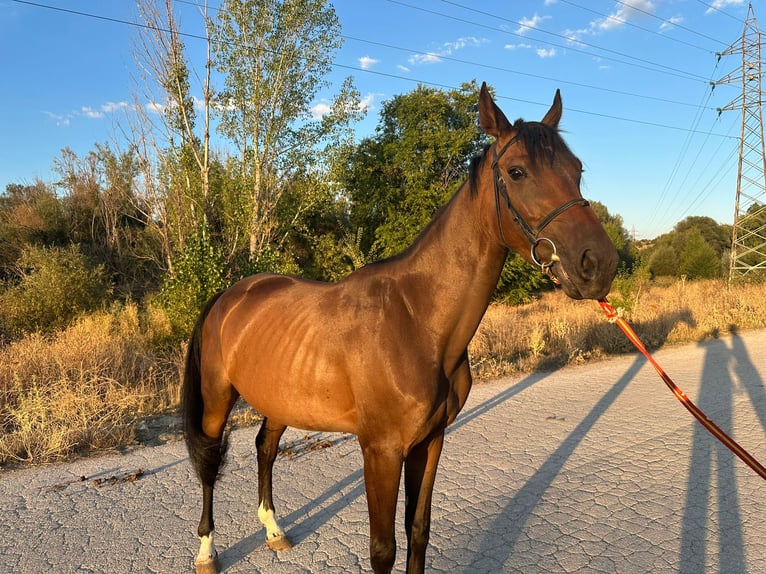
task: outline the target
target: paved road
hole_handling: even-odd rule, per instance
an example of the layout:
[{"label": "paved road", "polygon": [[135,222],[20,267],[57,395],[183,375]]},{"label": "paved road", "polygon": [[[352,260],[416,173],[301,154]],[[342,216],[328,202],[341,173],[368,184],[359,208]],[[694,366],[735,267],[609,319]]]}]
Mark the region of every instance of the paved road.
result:
[{"label": "paved road", "polygon": [[[449,431],[435,488],[431,544],[427,556],[427,571],[442,573],[639,573],[766,572],[766,483],[716,443],[677,402],[643,359],[628,356],[589,365],[476,385],[460,417]],[[191,573],[200,496],[180,441],[119,456],[107,456],[37,469],[1,473],[0,573],[136,572]],[[234,432],[229,461],[216,493],[216,522],[221,562],[227,572],[338,573],[369,571],[367,519],[359,450],[354,437],[288,431],[282,443],[297,454],[280,457],[275,468],[275,496],[283,523],[297,546],[278,555],[267,549],[256,517],[254,428]],[[766,459],[766,330],[662,351],[656,357],[674,379],[708,415],[762,461]],[[396,571],[403,572],[404,534],[400,525]],[[310,448],[329,440],[333,447]]]}]

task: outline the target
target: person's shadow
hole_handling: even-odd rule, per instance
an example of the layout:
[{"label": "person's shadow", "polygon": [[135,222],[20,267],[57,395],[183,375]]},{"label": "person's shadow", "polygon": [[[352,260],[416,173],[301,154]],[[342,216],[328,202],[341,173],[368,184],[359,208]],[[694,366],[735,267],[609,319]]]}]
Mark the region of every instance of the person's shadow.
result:
[{"label": "person's shadow", "polygon": [[[612,405],[647,362],[643,355],[638,354],[635,360],[608,391],[514,496],[483,534],[479,555],[490,555],[496,564],[504,564],[509,560],[524,532],[526,523],[533,515],[534,511],[569,459],[600,418]],[[685,309],[668,316],[661,317],[652,322],[643,323],[637,331],[652,334],[652,340],[647,346],[654,349],[661,347],[666,341],[668,336],[678,323],[684,322],[694,327],[694,321],[690,311]],[[586,336],[600,340],[611,337],[620,328],[614,325],[596,324]],[[502,543],[498,544],[496,537],[498,532],[502,532]],[[465,572],[473,572],[472,565]],[[628,344],[625,349],[632,349],[632,345]]]},{"label": "person's shadow", "polygon": [[[735,467],[740,461],[700,425],[695,425],[680,544],[681,574],[694,574],[705,571],[708,554],[717,550],[708,548],[710,539],[717,539],[719,572],[741,573],[747,570]],[[747,394],[762,427],[766,429],[766,393],[762,379],[753,365],[743,341],[734,326],[730,326],[732,337],[728,340],[719,339],[716,329],[711,334],[712,340],[700,343],[706,354],[697,404],[705,413],[715,413],[712,417],[720,428],[731,435],[734,421],[735,395],[743,391]]]}]

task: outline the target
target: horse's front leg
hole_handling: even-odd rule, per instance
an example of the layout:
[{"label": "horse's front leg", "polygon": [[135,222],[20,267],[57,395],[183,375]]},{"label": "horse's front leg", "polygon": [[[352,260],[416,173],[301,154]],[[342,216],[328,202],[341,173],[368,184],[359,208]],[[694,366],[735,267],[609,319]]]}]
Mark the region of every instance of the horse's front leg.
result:
[{"label": "horse's front leg", "polygon": [[405,514],[405,528],[408,540],[407,567],[407,574],[420,574],[424,572],[425,554],[429,539],[432,496],[435,477],[443,444],[444,434],[443,430],[413,447],[405,460],[405,493],[406,497]]},{"label": "horse's front leg", "polygon": [[387,574],[391,572],[395,560],[396,546],[394,529],[396,509],[403,458],[400,447],[391,447],[362,443],[362,448],[364,463],[364,475],[370,523],[370,556],[372,569],[377,574]]},{"label": "horse's front leg", "polygon": [[275,511],[272,496],[272,475],[273,467],[278,451],[279,441],[287,426],[272,423],[265,417],[256,439],[257,458],[258,468],[258,487],[259,501],[258,518],[266,529],[266,543],[272,550],[281,551],[289,549],[292,545],[275,518]]}]

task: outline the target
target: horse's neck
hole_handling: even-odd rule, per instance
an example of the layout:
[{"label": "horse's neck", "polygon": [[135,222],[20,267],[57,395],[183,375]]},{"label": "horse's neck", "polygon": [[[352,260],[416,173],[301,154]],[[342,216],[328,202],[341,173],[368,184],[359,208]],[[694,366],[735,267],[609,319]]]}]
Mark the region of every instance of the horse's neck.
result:
[{"label": "horse's neck", "polygon": [[492,222],[479,197],[472,197],[466,183],[399,261],[405,275],[418,278],[417,284],[423,286],[410,301],[415,309],[421,312],[423,321],[442,343],[446,356],[462,355],[486,310],[498,280],[507,252],[491,235]]}]

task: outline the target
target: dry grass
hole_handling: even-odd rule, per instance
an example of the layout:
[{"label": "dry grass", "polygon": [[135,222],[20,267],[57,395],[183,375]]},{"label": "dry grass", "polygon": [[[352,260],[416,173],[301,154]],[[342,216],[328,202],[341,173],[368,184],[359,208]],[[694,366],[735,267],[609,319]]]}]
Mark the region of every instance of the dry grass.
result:
[{"label": "dry grass", "polygon": [[15,462],[48,462],[69,457],[77,453],[111,448],[133,442],[137,420],[177,405],[179,399],[182,350],[162,354],[153,349],[152,342],[168,334],[169,326],[162,315],[149,311],[140,316],[136,306],[129,305],[119,311],[97,314],[84,318],[68,329],[50,337],[35,335],[5,347],[0,356],[0,465]]},{"label": "dry grass", "polygon": [[[635,351],[619,328],[607,322],[598,304],[591,301],[572,301],[560,291],[554,291],[527,305],[512,307],[494,305],[490,307],[470,347],[474,372],[478,378],[495,377],[517,372],[544,370],[601,358],[610,355]],[[615,288],[609,299],[615,307],[621,307],[623,314],[649,349],[656,349],[666,344],[699,341],[737,330],[766,327],[766,284],[729,284],[722,280],[687,282],[681,280],[652,283],[638,279],[615,281]]]},{"label": "dry grass", "polygon": [[[176,411],[180,396],[180,379],[184,347],[159,352],[157,342],[168,336],[169,326],[163,314],[129,305],[119,310],[89,316],[65,331],[49,337],[31,336],[0,351],[0,466],[16,462],[40,463],[66,459],[78,454],[120,447],[134,442],[136,429],[145,418]],[[547,293],[534,303],[516,307],[493,305],[488,311],[470,348],[475,375],[479,378],[554,368],[634,350],[622,333],[605,319],[597,303],[590,301],[572,301],[558,291]],[[697,341],[735,330],[766,327],[766,285],[730,285],[723,281],[649,283],[636,278],[617,281],[610,302],[624,308],[624,315],[650,349],[681,342]],[[235,424],[246,425],[258,420],[251,409],[237,409]]]}]

